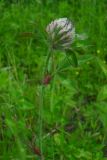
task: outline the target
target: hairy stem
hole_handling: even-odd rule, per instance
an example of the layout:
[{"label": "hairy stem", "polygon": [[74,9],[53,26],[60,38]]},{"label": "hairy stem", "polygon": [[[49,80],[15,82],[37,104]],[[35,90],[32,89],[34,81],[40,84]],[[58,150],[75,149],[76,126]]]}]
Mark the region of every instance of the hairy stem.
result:
[{"label": "hairy stem", "polygon": [[[39,139],[40,143],[39,141],[40,145],[41,155],[43,155],[43,141],[42,143],[43,135],[43,117],[44,103],[45,88],[45,86],[42,81],[41,92],[41,103],[39,111]],[[48,52],[44,66],[42,78],[44,79],[45,76],[48,68],[49,61],[52,51],[51,47]]]}]

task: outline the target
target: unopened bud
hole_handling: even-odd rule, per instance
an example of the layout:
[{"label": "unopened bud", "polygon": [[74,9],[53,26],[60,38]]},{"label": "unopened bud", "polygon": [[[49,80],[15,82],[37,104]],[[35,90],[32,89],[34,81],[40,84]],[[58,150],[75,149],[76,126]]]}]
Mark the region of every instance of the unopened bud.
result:
[{"label": "unopened bud", "polygon": [[46,85],[48,85],[50,82],[52,78],[51,75],[46,75],[43,80],[43,84]]}]

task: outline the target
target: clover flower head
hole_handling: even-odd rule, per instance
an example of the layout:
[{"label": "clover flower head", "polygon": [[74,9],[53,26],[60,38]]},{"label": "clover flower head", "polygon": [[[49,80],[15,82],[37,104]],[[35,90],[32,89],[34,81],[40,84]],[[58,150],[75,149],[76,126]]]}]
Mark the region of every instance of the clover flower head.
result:
[{"label": "clover flower head", "polygon": [[75,36],[75,28],[72,23],[71,21],[66,18],[61,18],[57,19],[51,22],[46,28],[46,32],[48,33],[49,41],[50,41],[53,48],[55,49],[59,49],[64,50],[70,48],[71,45],[74,40]]}]

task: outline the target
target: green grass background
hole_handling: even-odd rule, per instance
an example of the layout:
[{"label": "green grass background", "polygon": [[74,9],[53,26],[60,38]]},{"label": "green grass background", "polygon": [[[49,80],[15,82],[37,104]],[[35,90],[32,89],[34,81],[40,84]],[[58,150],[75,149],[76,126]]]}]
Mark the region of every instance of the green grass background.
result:
[{"label": "green grass background", "polygon": [[[48,23],[55,19],[62,17],[67,17],[72,20],[75,26],[77,34],[85,33],[88,37],[85,41],[80,40],[76,40],[72,47],[76,52],[78,62],[78,66],[71,65],[65,58],[65,54],[60,51],[56,51],[55,56],[57,60],[57,64],[61,67],[61,71],[55,74],[54,86],[53,90],[51,84],[45,86],[44,105],[42,109],[43,127],[43,149],[43,155],[45,160],[107,160],[107,1],[105,0],[29,0],[17,1],[1,0],[0,3],[0,160],[35,160],[44,159],[35,153],[34,148],[39,148],[40,139],[39,138],[39,113],[41,102],[41,89],[42,73],[45,59],[47,55],[48,45],[45,30]],[[54,134],[51,134],[53,130],[56,130]],[[73,64],[71,57],[69,58]]]}]

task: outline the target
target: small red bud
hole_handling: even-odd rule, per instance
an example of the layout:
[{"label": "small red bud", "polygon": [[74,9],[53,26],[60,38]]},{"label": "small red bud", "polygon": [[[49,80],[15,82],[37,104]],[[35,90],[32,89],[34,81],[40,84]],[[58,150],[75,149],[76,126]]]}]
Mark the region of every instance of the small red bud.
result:
[{"label": "small red bud", "polygon": [[52,78],[51,75],[46,75],[44,78],[43,83],[44,85],[48,85],[50,82]]},{"label": "small red bud", "polygon": [[39,148],[38,147],[34,147],[34,149],[33,149],[35,154],[39,156],[41,156],[41,152]]}]

